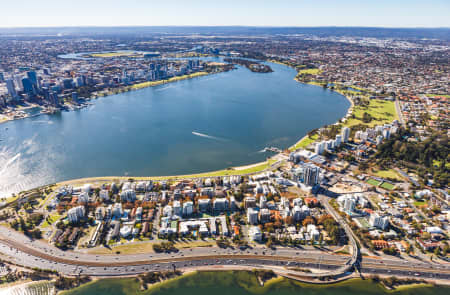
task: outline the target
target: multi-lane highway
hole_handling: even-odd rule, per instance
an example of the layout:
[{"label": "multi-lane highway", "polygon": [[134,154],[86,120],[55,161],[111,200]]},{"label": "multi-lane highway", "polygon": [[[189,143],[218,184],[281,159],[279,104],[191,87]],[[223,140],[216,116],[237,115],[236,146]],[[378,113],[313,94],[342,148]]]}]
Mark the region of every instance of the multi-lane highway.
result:
[{"label": "multi-lane highway", "polygon": [[[215,247],[205,247],[180,250],[176,253],[151,253],[127,255],[99,255],[70,251],[63,251],[48,244],[40,241],[31,240],[27,237],[11,229],[0,226],[0,252],[10,261],[27,267],[54,270],[66,275],[117,276],[133,275],[146,272],[173,269],[191,269],[222,266],[241,268],[246,267],[275,269],[278,273],[290,276],[314,277],[327,276],[341,276],[352,271],[355,264],[362,273],[403,276],[411,276],[419,278],[450,280],[450,265],[438,265],[425,262],[406,260],[394,257],[389,259],[383,258],[360,257],[357,244],[351,230],[345,220],[328,204],[329,198],[323,195],[317,196],[326,209],[340,224],[345,230],[349,237],[351,249],[351,255],[339,255],[318,250],[307,250],[295,248],[279,248],[275,250],[264,248],[258,248],[242,250],[238,249],[223,249]],[[304,273],[292,270],[294,268],[310,268],[316,270],[312,273]]]},{"label": "multi-lane highway", "polygon": [[[150,271],[166,270],[174,268],[180,269],[187,268],[191,269],[218,266],[264,268],[274,269],[281,273],[294,275],[299,273],[288,269],[297,267],[302,268],[310,268],[318,270],[324,275],[336,272],[349,262],[352,257],[324,252],[285,248],[273,250],[258,248],[243,251],[239,250],[221,249],[215,247],[181,250],[177,253],[154,253],[130,255],[98,255],[73,252],[65,252],[38,241],[32,241],[21,234],[0,226],[0,252],[12,262],[29,267],[55,270],[65,275],[81,274],[95,276],[117,276],[132,275]],[[387,259],[364,258],[359,268],[365,273],[405,276],[412,276],[420,278],[449,280],[450,276],[450,268],[444,265],[437,266],[421,262],[414,263],[395,258]]]},{"label": "multi-lane highway", "polygon": [[[31,240],[27,237],[11,229],[0,226],[0,253],[10,261],[27,267],[54,270],[66,275],[116,276],[133,275],[150,271],[166,270],[176,268],[180,269],[187,268],[191,269],[208,267],[223,266],[240,268],[244,267],[276,269],[278,273],[295,276],[299,274],[303,277],[338,276],[352,271],[354,263],[359,266],[359,270],[365,273],[405,276],[411,276],[430,279],[450,279],[450,267],[446,265],[439,265],[418,261],[411,261],[398,258],[384,259],[360,257],[355,239],[348,225],[330,205],[326,196],[318,195],[321,202],[346,231],[349,238],[352,251],[351,255],[339,255],[318,250],[307,250],[296,248],[279,248],[275,250],[264,248],[256,248],[243,250],[237,249],[223,249],[215,247],[204,247],[180,250],[176,253],[151,253],[127,255],[99,255],[70,251],[63,251],[41,241]],[[295,267],[316,269],[313,273],[302,273],[291,269]]]}]

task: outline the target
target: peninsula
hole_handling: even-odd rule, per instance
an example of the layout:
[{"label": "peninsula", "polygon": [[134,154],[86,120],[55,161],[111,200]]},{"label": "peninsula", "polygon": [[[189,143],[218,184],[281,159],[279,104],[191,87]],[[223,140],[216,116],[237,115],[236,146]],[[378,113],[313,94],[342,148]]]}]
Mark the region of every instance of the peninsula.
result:
[{"label": "peninsula", "polygon": [[225,58],[224,61],[229,63],[242,65],[249,69],[250,71],[260,73],[266,73],[273,72],[272,68],[268,65],[260,64],[262,63],[252,60],[243,59],[237,58]]}]

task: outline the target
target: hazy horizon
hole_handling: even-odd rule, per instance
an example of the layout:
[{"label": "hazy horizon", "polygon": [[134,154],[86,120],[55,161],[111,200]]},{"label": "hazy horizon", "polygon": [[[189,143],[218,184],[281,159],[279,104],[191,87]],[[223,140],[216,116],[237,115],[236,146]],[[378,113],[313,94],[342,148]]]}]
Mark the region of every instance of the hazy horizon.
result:
[{"label": "hazy horizon", "polygon": [[450,28],[450,2],[442,0],[419,1],[415,0],[397,0],[393,2],[388,0],[370,1],[343,0],[339,1],[324,0],[318,5],[316,1],[306,0],[281,0],[272,2],[251,0],[244,1],[230,0],[226,2],[218,2],[199,0],[186,1],[174,0],[168,3],[162,3],[155,1],[131,0],[126,1],[116,0],[80,0],[68,3],[63,1],[43,0],[38,1],[26,0],[17,0],[4,2],[0,11],[0,28],[59,27],[116,27],[141,26],[221,26],[278,27],[373,27],[396,28]]},{"label": "hazy horizon", "polygon": [[391,29],[450,29],[450,25],[448,26],[437,26],[433,27],[419,26],[414,27],[400,26],[356,26],[344,25],[340,26],[322,25],[303,26],[301,25],[297,26],[269,25],[190,25],[185,25],[72,25],[74,26],[69,25],[27,26],[0,26],[0,29],[37,29],[44,28],[42,29],[51,28],[129,28],[134,27],[141,28],[152,27],[156,28],[161,27],[161,28],[168,27],[180,27],[205,28],[212,28],[216,27],[221,28],[232,27],[255,28],[344,28],[368,28]]}]

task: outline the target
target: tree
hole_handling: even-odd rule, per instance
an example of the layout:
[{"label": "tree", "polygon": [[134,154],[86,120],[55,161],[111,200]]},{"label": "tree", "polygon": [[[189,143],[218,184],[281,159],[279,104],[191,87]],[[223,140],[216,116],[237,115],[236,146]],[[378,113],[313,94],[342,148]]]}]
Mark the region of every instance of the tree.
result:
[{"label": "tree", "polygon": [[434,251],[434,255],[437,257],[440,256],[441,252],[440,253],[440,248],[438,247],[436,247]]},{"label": "tree", "polygon": [[449,245],[446,243],[445,242],[443,249],[443,254],[442,252],[443,256],[447,256],[447,255],[449,251]]},{"label": "tree", "polygon": [[372,122],[372,117],[369,113],[365,112],[364,113],[362,119],[363,122],[366,123],[370,123],[371,120]]},{"label": "tree", "polygon": [[406,253],[414,253],[413,247],[409,244],[408,244],[405,250]]},{"label": "tree", "polygon": [[273,247],[273,243],[272,238],[269,238],[267,242],[266,243],[266,247],[271,249]]},{"label": "tree", "polygon": [[294,224],[294,220],[293,216],[287,216],[285,219],[285,223],[286,225],[290,225]]},{"label": "tree", "polygon": [[397,255],[397,251],[395,247],[387,247],[389,248],[385,248],[382,250],[384,254],[396,256],[394,255]]},{"label": "tree", "polygon": [[361,162],[359,165],[358,169],[362,171],[366,171],[369,167],[368,163],[366,162]]},{"label": "tree", "polygon": [[302,225],[306,227],[309,224],[315,224],[315,223],[314,219],[310,216],[308,216],[303,220]]}]

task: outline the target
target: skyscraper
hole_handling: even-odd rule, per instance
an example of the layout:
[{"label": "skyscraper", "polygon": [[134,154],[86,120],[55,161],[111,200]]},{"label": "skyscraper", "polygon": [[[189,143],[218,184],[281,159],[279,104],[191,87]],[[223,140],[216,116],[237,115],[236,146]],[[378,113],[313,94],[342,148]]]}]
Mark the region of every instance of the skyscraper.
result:
[{"label": "skyscraper", "polygon": [[336,135],[335,144],[336,147],[339,147],[341,145],[342,139],[341,135],[337,134],[339,135]]},{"label": "skyscraper", "polygon": [[318,184],[319,182],[319,167],[316,166],[312,164],[306,164],[304,167],[303,177],[304,181],[305,184],[309,186],[314,186]]},{"label": "skyscraper", "polygon": [[32,81],[28,78],[23,78],[22,81],[23,91],[26,93],[34,93],[34,87]]},{"label": "skyscraper", "polygon": [[353,211],[355,207],[355,200],[353,198],[349,197],[347,197],[344,202],[344,208],[345,212],[349,213],[353,212]]},{"label": "skyscraper", "polygon": [[37,73],[34,71],[29,71],[28,70],[27,75],[28,78],[35,87],[38,88],[38,86]]},{"label": "skyscraper", "polygon": [[344,143],[347,142],[348,142],[350,134],[350,128],[348,127],[344,127],[342,130],[342,139]]},{"label": "skyscraper", "polygon": [[322,142],[317,142],[315,146],[315,153],[320,155],[321,154],[323,153],[325,146],[325,142],[321,141]]},{"label": "skyscraper", "polygon": [[376,144],[378,145],[382,143],[383,137],[382,135],[378,135],[376,139]]},{"label": "skyscraper", "polygon": [[6,79],[6,84],[8,92],[9,95],[13,98],[17,97],[17,92],[16,92],[14,83],[12,79],[8,79],[7,81]]},{"label": "skyscraper", "polygon": [[390,130],[388,129],[384,129],[382,133],[384,138],[387,139],[391,138],[390,137]]},{"label": "skyscraper", "polygon": [[52,91],[49,95],[49,102],[55,106],[57,106],[59,103],[59,98],[57,93],[53,92]]}]

